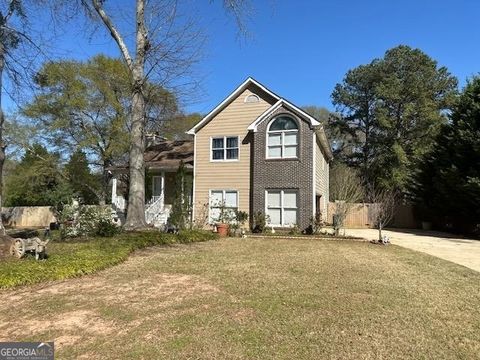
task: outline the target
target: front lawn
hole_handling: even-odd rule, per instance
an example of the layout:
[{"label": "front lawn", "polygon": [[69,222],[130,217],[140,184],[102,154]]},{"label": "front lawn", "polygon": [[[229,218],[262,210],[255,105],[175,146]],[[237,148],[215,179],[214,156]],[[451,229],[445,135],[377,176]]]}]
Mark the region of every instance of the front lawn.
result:
[{"label": "front lawn", "polygon": [[212,233],[196,231],[186,231],[178,235],[167,234],[152,230],[150,231],[123,233],[112,238],[82,238],[59,241],[56,235],[47,248],[48,257],[47,261],[35,261],[34,256],[28,256],[24,259],[9,258],[0,262],[0,289],[52,280],[60,280],[92,273],[99,270],[115,265],[125,260],[132,251],[150,246],[210,240],[216,238]]},{"label": "front lawn", "polygon": [[43,286],[34,286],[0,292],[0,341],[27,340],[55,340],[58,358],[125,359],[361,359],[475,359],[480,353],[480,274],[450,262],[395,246],[381,246],[363,242],[295,239],[250,239],[246,238],[166,247],[138,251],[125,262],[96,274]]}]

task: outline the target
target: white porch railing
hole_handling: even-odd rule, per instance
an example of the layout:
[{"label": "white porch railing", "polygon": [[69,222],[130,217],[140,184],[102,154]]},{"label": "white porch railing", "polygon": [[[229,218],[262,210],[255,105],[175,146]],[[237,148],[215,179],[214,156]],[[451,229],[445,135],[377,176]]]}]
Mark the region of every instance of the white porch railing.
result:
[{"label": "white porch railing", "polygon": [[150,201],[146,204],[145,215],[145,219],[148,225],[149,224],[153,224],[157,216],[163,211],[164,207],[164,197],[162,193],[162,196],[156,196]]}]

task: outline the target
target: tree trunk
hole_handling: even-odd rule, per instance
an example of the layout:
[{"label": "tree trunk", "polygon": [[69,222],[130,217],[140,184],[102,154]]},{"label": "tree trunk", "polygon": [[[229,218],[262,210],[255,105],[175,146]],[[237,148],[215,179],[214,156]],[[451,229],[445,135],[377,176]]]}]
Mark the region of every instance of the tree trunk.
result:
[{"label": "tree trunk", "polygon": [[383,225],[379,224],[379,229],[378,227],[379,233],[379,241],[382,242],[382,226]]},{"label": "tree trunk", "polygon": [[5,54],[3,44],[0,44],[0,235],[5,235],[6,231],[2,220],[3,192],[3,173],[5,158],[5,149],[6,147],[4,143],[3,136],[4,125],[5,119],[4,115],[2,102],[3,88],[3,76],[5,61]]},{"label": "tree trunk", "polygon": [[131,69],[133,77],[132,116],[132,128],[131,132],[129,168],[130,175],[129,196],[125,227],[129,229],[136,229],[146,227],[145,214],[145,167],[144,160],[145,140],[144,131],[146,114],[144,88],[145,84],[144,73],[144,69],[146,50],[148,48],[147,33],[145,26],[145,0],[136,0],[136,55],[134,63]]},{"label": "tree trunk", "polygon": [[138,91],[133,94],[132,117],[131,144],[130,150],[129,175],[129,190],[127,216],[126,220],[125,227],[131,229],[141,228],[146,226],[145,215],[145,180],[144,151],[145,146],[144,131],[144,120],[145,102],[143,94]]}]

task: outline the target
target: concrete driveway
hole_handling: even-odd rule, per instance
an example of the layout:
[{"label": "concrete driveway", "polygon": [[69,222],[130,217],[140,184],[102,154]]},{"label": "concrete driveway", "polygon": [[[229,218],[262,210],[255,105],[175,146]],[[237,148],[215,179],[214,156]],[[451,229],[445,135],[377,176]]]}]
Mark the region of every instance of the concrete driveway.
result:
[{"label": "concrete driveway", "polygon": [[[449,234],[440,232],[403,229],[395,229],[382,232],[390,238],[391,243],[407,248],[425,253],[456,263],[480,272],[480,240],[474,240],[462,238]],[[378,230],[372,229],[346,229],[346,235],[356,236],[371,240],[378,239]]]}]

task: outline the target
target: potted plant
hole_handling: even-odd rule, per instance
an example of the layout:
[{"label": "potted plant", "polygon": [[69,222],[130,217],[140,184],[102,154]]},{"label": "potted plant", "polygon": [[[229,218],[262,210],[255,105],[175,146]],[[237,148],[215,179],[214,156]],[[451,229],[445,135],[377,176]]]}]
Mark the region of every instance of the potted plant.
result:
[{"label": "potted plant", "polygon": [[220,211],[219,215],[218,220],[216,224],[217,231],[220,237],[224,237],[228,236],[230,224],[234,217],[234,213],[233,210],[227,207],[224,201],[223,201],[219,204],[218,208]]}]

